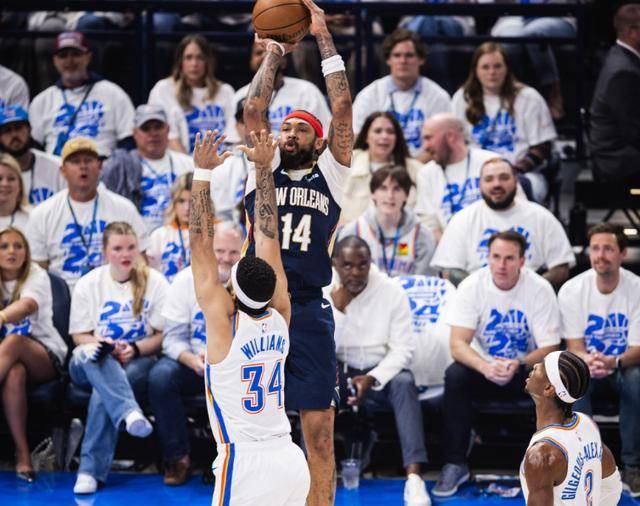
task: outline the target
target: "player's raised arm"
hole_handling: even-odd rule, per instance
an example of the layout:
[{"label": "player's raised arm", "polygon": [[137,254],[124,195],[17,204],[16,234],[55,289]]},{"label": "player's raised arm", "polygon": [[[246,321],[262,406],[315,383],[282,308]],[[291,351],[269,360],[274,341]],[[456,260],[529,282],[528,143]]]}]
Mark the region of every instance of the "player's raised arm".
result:
[{"label": "player's raised arm", "polygon": [[321,56],[322,71],[325,78],[327,91],[331,108],[332,118],[328,139],[328,146],[336,160],[343,165],[350,166],[354,140],[352,121],[352,100],[343,60],[337,52],[331,35],[326,24],[324,12],[311,0],[302,0],[311,13],[311,22],[310,33],[315,36]]},{"label": "player's raised arm", "polygon": [[285,319],[289,324],[291,311],[291,306],[288,294],[287,281],[282,261],[278,232],[278,216],[275,187],[271,165],[278,143],[276,138],[263,129],[258,136],[254,131],[249,132],[252,148],[244,146],[239,147],[255,165],[256,186],[254,220],[254,234],[256,256],[266,261],[273,269],[276,275],[276,285],[270,305],[276,309]]},{"label": "player's raised arm", "polygon": [[220,165],[231,153],[225,152],[219,155],[217,150],[224,139],[223,135],[216,140],[218,131],[207,131],[204,137],[197,133],[193,156],[195,169],[192,186],[189,215],[189,236],[196,298],[206,317],[217,312],[228,315],[232,313],[233,309],[232,299],[220,281],[218,273],[217,263],[213,248],[214,226],[210,189],[211,170]]},{"label": "player's raised arm", "polygon": [[250,144],[249,132],[253,131],[258,132],[262,130],[270,131],[270,123],[268,119],[268,108],[272,98],[275,76],[280,65],[281,59],[295,48],[295,44],[279,43],[270,39],[260,39],[256,33],[255,43],[264,46],[265,55],[261,64],[250,84],[243,112],[243,117],[247,134],[245,141]]}]

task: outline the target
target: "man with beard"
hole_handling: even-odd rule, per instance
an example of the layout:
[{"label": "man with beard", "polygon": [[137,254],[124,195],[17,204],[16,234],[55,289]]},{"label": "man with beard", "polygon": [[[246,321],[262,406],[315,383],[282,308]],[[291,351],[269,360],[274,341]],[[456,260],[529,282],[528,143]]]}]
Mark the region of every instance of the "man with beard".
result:
[{"label": "man with beard", "polygon": [[[279,145],[272,164],[276,189],[282,258],[291,295],[292,313],[290,332],[291,348],[286,364],[285,409],[300,411],[302,427],[311,476],[311,487],[307,504],[311,506],[333,504],[335,471],[333,443],[334,408],[337,404],[334,324],[330,303],[322,298],[322,288],[331,282],[332,274],[329,249],[340,214],[344,182],[348,174],[353,145],[352,104],[344,63],[336,50],[322,11],[310,0],[303,0],[311,14],[311,34],[315,36],[320,51],[332,115],[331,126],[325,143],[321,122],[307,111],[297,110],[288,115],[281,126]],[[267,113],[273,90],[275,76],[285,53],[295,47],[264,40],[266,54],[250,86],[244,110],[244,118],[247,132],[270,129]],[[250,170],[246,189],[245,206],[252,225],[256,192],[255,172]],[[254,253],[253,230],[249,230],[249,255]]]},{"label": "man with beard", "polygon": [[515,170],[509,162],[500,158],[492,158],[483,164],[480,174],[480,191],[482,199],[462,210],[453,217],[446,228],[430,265],[440,269],[445,277],[451,280],[456,285],[470,273],[486,265],[488,256],[488,239],[494,233],[507,230],[514,230],[523,235],[527,242],[524,254],[525,265],[542,274],[557,290],[569,276],[569,268],[575,264],[575,258],[568,239],[561,224],[550,211],[538,204],[519,198],[515,198],[518,187]]},{"label": "man with beard", "polygon": [[568,281],[561,289],[558,296],[562,320],[562,335],[566,339],[567,349],[582,358],[589,367],[591,379],[590,386],[585,396],[576,403],[576,410],[589,414],[593,413],[591,400],[619,398],[620,439],[622,444],[621,461],[624,466],[623,479],[633,497],[640,496],[640,410],[640,277],[620,266],[627,255],[627,239],[622,226],[609,223],[601,223],[589,229],[589,258],[592,268]]},{"label": "man with beard", "polygon": [[438,497],[446,497],[455,494],[459,486],[469,479],[468,457],[473,415],[472,401],[482,399],[511,401],[526,398],[523,385],[529,370],[549,353],[557,349],[560,343],[558,304],[552,286],[540,276],[524,266],[527,242],[521,234],[513,231],[493,233],[488,240],[488,266],[478,270],[463,280],[446,310],[445,322],[451,327],[450,340],[451,353],[454,361],[445,371],[445,388],[443,400],[443,426],[447,428],[443,449],[445,464],[432,494]]},{"label": "man with beard", "polygon": [[61,160],[56,156],[31,148],[32,143],[31,136],[31,128],[27,111],[17,104],[0,110],[0,150],[12,155],[20,165],[25,193],[28,197],[28,203],[36,205],[47,199],[66,186],[66,183],[60,172]]}]

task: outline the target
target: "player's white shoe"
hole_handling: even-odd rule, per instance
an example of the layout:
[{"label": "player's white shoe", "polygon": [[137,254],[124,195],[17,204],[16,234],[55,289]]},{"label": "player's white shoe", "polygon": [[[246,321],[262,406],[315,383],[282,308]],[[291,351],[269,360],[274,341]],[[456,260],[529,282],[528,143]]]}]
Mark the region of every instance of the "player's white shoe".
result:
[{"label": "player's white shoe", "polygon": [[424,482],[420,475],[412,473],[408,477],[405,483],[404,494],[404,502],[406,506],[431,506],[431,500],[429,496]]},{"label": "player's white shoe", "polygon": [[76,494],[91,494],[96,492],[98,485],[97,480],[92,476],[88,474],[83,473],[79,473],[76,480],[73,491]]}]

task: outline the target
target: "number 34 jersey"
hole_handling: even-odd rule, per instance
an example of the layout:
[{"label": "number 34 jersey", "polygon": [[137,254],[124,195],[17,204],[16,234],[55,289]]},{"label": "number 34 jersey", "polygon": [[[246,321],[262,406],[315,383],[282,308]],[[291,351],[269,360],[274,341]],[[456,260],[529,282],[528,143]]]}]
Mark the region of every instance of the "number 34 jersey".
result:
[{"label": "number 34 jersey", "polygon": [[[281,163],[280,149],[278,149],[272,163],[278,209],[279,229],[282,258],[288,281],[289,289],[292,293],[305,288],[319,288],[330,284],[332,275],[329,249],[340,216],[344,183],[350,169],[336,161],[329,149],[325,149],[312,169],[299,171],[286,171]],[[250,223],[248,256],[255,254],[253,233],[255,194],[255,170],[252,170],[247,181],[245,204]]]},{"label": "number 34 jersey", "polygon": [[284,407],[284,365],[289,349],[289,335],[286,320],[271,307],[260,317],[252,317],[239,310],[232,316],[233,338],[229,352],[223,360],[215,364],[206,361],[205,381],[208,413],[213,433],[218,444],[264,441],[290,435],[291,428]]}]

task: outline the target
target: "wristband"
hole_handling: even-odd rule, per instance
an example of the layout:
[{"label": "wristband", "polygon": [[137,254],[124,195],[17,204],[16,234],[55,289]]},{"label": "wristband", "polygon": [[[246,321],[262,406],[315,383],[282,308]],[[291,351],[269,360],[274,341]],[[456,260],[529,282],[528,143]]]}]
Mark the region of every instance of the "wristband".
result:
[{"label": "wristband", "polygon": [[200,181],[210,183],[211,181],[211,171],[206,169],[197,168],[194,170],[193,177],[193,181]]},{"label": "wristband", "polygon": [[321,65],[324,78],[325,77],[333,73],[344,71],[346,70],[343,59],[340,55],[337,54],[332,56],[321,61]]},{"label": "wristband", "polygon": [[271,41],[267,46],[267,50],[273,45],[279,48],[281,52],[281,55],[279,56],[283,56],[287,53],[286,52],[284,45],[276,41]]},{"label": "wristband", "polygon": [[139,348],[136,342],[131,342],[130,345],[133,348],[134,352],[134,358],[136,358],[140,357],[141,353]]}]

